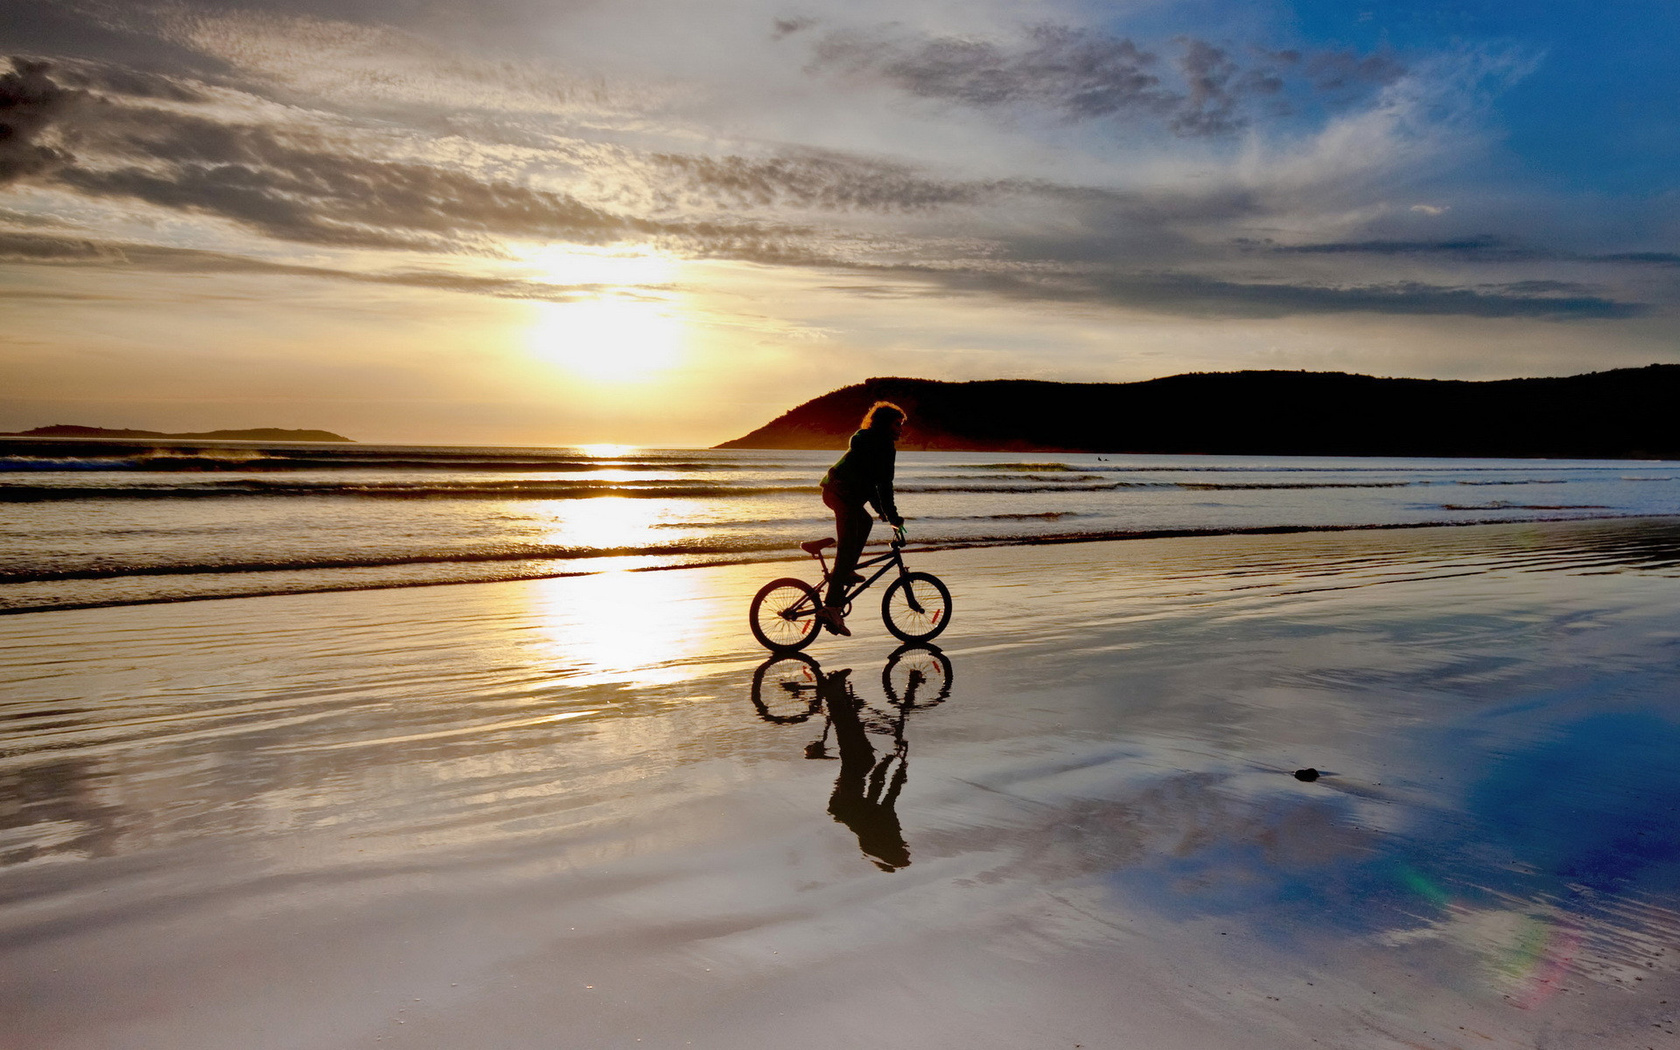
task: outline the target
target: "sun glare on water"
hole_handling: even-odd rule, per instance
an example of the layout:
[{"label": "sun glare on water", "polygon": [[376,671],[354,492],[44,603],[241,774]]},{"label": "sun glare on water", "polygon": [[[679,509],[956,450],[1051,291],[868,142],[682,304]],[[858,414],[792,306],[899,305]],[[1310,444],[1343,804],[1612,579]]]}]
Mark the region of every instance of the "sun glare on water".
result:
[{"label": "sun glare on water", "polygon": [[[579,569],[607,570],[587,577],[538,581],[517,592],[532,603],[527,613],[538,630],[543,664],[553,673],[579,683],[619,681],[636,685],[679,680],[686,672],[679,666],[713,650],[728,648],[716,639],[721,625],[735,623],[735,611],[727,597],[703,587],[699,575],[681,570],[642,572],[618,571],[652,564],[656,559],[631,554],[621,557],[587,558],[577,562]],[[580,549],[633,551],[690,537],[693,531],[664,527],[693,517],[697,509],[684,501],[605,497],[552,502],[553,525],[547,539],[556,546]]]}]

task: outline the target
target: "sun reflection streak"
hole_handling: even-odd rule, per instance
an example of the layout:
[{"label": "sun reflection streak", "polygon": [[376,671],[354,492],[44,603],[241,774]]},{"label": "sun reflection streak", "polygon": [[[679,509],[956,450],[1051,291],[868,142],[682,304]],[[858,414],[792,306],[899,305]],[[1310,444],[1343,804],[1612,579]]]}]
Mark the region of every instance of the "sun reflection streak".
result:
[{"label": "sun reflection streak", "polygon": [[574,684],[624,683],[633,686],[664,684],[686,678],[691,672],[683,666],[715,649],[720,598],[707,589],[696,573],[679,570],[641,572],[609,572],[592,576],[536,581],[530,611],[540,635],[545,664]]},{"label": "sun reflection streak", "polygon": [[656,525],[672,518],[673,509],[663,500],[615,496],[600,496],[595,498],[553,501],[553,523],[544,539],[550,545],[568,548],[631,550],[643,548],[660,539],[669,542],[670,537],[657,537]]},{"label": "sun reflection streak", "polygon": [[[609,569],[594,575],[544,581],[535,585],[532,613],[543,641],[544,662],[572,681],[656,684],[683,678],[682,663],[704,655],[716,640],[717,623],[728,616],[693,573],[676,570],[629,572],[649,559],[629,553],[621,558],[590,559],[591,568]],[[689,517],[681,502],[621,497],[556,501],[548,542],[560,547],[631,551],[681,541],[689,532],[664,526]]]}]

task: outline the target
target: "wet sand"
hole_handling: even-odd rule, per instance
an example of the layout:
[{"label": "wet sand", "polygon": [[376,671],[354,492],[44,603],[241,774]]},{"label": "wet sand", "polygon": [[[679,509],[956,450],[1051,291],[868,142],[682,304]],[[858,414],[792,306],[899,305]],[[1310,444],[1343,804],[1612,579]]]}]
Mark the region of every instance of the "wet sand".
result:
[{"label": "wet sand", "polygon": [[900,654],[871,607],[854,611],[855,638],[818,640],[806,662],[768,663],[745,629],[746,602],[789,564],[17,615],[0,618],[0,1004],[5,1046],[42,1048],[681,1047],[1547,1047],[1673,1045],[1680,994],[1680,522],[1637,521],[1097,543],[924,553],[911,560],[951,583],[956,611],[939,653]]}]

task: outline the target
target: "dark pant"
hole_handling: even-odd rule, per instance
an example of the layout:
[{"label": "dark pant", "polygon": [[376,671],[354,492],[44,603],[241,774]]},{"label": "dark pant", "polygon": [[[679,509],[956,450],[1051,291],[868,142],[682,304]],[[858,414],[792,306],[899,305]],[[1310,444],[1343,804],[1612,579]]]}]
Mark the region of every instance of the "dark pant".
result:
[{"label": "dark pant", "polygon": [[843,606],[845,585],[841,582],[853,573],[872,527],[873,518],[864,505],[847,502],[825,486],[822,491],[823,502],[834,512],[837,536],[837,547],[825,601],[828,606]]}]

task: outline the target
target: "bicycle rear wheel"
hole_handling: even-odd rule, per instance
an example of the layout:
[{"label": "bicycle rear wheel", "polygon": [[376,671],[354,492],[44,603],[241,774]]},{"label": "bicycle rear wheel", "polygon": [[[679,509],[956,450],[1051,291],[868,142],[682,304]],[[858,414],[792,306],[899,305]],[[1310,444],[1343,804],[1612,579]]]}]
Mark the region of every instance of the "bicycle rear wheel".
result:
[{"label": "bicycle rear wheel", "polygon": [[818,693],[821,680],[820,666],[809,657],[799,653],[784,652],[773,656],[756,669],[752,684],[751,700],[760,717],[766,721],[777,724],[792,724],[805,721],[822,708]]},{"label": "bicycle rear wheel", "polygon": [[901,576],[889,586],[882,599],[882,613],[885,624],[891,633],[905,642],[927,641],[939,635],[949,623],[951,598],[948,588],[936,576],[921,572],[911,572]]},{"label": "bicycle rear wheel", "polygon": [[804,648],[815,638],[821,627],[815,616],[821,606],[815,590],[797,578],[781,578],[766,584],[753,599],[749,613],[749,622],[753,633],[760,643],[774,652],[791,652]]}]

